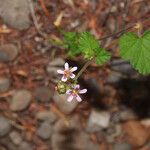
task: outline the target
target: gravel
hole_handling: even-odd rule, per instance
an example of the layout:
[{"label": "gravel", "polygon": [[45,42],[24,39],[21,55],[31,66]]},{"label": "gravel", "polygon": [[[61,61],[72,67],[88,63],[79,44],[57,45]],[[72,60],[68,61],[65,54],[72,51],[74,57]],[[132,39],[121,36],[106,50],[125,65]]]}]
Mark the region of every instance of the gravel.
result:
[{"label": "gravel", "polygon": [[49,122],[46,121],[42,123],[41,124],[37,130],[37,135],[44,140],[46,140],[50,138],[52,134],[52,127]]},{"label": "gravel", "polygon": [[11,129],[11,126],[8,120],[5,118],[1,116],[0,117],[0,137],[2,137],[8,134]]},{"label": "gravel", "polygon": [[9,90],[11,82],[9,78],[2,78],[1,76],[0,81],[0,92],[7,92],[5,91]]},{"label": "gravel", "polygon": [[50,111],[45,111],[47,110],[43,111],[37,112],[36,117],[38,120],[44,121],[48,121],[50,123],[54,123],[57,119],[57,118],[56,114]]},{"label": "gravel", "polygon": [[87,131],[92,132],[101,131],[99,130],[104,129],[108,128],[108,127],[110,123],[110,113],[106,111],[102,111],[92,110],[87,123]]},{"label": "gravel", "polygon": [[21,30],[29,28],[29,27],[31,23],[30,16],[29,18],[30,11],[28,3],[28,0],[0,0],[0,16],[5,23],[14,28]]},{"label": "gravel", "polygon": [[45,87],[41,86],[43,87],[37,87],[34,92],[35,99],[39,102],[49,102],[50,101],[52,97],[52,93],[50,89],[51,88]]},{"label": "gravel", "polygon": [[15,145],[19,145],[22,141],[22,138],[20,133],[16,131],[12,131],[9,135],[9,136],[11,140]]},{"label": "gravel", "polygon": [[0,62],[6,62],[13,61],[17,56],[19,51],[17,47],[13,44],[5,44],[1,46],[0,47]]},{"label": "gravel", "polygon": [[10,102],[10,109],[13,111],[22,111],[26,109],[29,105],[32,99],[32,95],[31,94],[28,90],[24,89],[20,89],[22,90],[17,90],[14,94],[11,101]]},{"label": "gravel", "polygon": [[63,94],[61,95],[57,93],[55,93],[53,99],[56,104],[61,111],[66,114],[69,114],[74,111],[74,110],[78,104],[79,103],[75,100],[71,101],[73,102],[69,102],[68,103],[66,94]]},{"label": "gravel", "polygon": [[112,150],[132,150],[132,146],[128,143],[117,143],[113,145]]},{"label": "gravel", "polygon": [[19,146],[18,150],[34,150],[31,144],[30,143],[23,141],[25,142],[21,142]]}]

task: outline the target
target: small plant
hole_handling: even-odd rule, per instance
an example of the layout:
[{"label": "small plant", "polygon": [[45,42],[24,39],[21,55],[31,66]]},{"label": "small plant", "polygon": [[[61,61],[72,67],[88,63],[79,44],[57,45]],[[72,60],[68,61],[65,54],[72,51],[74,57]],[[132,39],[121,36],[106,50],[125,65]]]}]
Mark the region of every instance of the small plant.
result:
[{"label": "small plant", "polygon": [[[69,64],[65,62],[65,69],[63,70],[59,70],[57,71],[58,73],[63,75],[61,80],[57,85],[57,89],[60,94],[64,94],[65,93],[69,95],[68,99],[69,103],[74,98],[76,98],[80,103],[81,99],[78,94],[82,94],[87,92],[87,90],[86,89],[80,90],[80,87],[77,80],[78,78],[89,65],[94,61],[99,65],[102,65],[106,63],[110,60],[111,56],[111,54],[106,50],[100,46],[100,42],[89,32],[84,32],[80,33],[74,32],[63,32],[64,36],[63,46],[67,49],[68,49],[68,55],[71,57],[75,57],[79,55],[83,55],[83,58],[87,61],[83,67],[78,73],[76,77],[73,73],[73,72],[77,70],[77,67],[69,68]],[[135,26],[136,30],[137,28],[138,34],[131,32],[124,33],[119,39],[120,54],[122,58],[130,62],[134,69],[135,69],[140,73],[144,75],[146,75],[150,73],[150,31],[146,31],[142,36],[141,31],[142,27],[139,23]]]},{"label": "small plant", "polygon": [[82,100],[80,96],[79,95],[79,94],[83,94],[87,92],[87,89],[84,89],[80,90],[80,86],[77,81],[77,78],[75,78],[75,74],[72,73],[77,70],[77,67],[70,68],[68,63],[66,62],[64,66],[65,69],[63,70],[57,70],[58,73],[63,75],[62,76],[62,77],[60,82],[58,82],[57,87],[56,86],[58,92],[61,94],[65,94],[65,93],[70,96],[68,97],[67,101],[70,102],[75,98],[78,102],[79,102],[83,101]]}]

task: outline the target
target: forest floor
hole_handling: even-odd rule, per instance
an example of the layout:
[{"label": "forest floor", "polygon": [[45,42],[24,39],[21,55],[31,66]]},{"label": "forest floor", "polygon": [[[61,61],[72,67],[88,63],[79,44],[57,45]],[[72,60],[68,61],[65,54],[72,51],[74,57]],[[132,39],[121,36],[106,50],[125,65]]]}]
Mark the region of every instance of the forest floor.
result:
[{"label": "forest floor", "polygon": [[[149,28],[150,24],[150,0],[51,0],[0,0],[0,150],[150,150],[150,77],[141,75],[133,69],[129,63],[119,58],[118,37],[127,31],[132,31],[137,32],[135,27],[137,23],[141,23],[143,27],[143,32]],[[79,103],[75,101],[68,103],[66,95],[59,95],[55,90],[56,82],[60,79],[57,73],[58,68],[63,68],[65,62],[67,62],[72,66],[76,66],[80,69],[85,63],[81,56],[74,58],[67,57],[67,50],[60,46],[55,44],[56,41],[61,41],[63,37],[59,29],[66,31],[90,31],[112,55],[111,61],[102,67],[92,63],[79,79],[82,88],[87,88],[88,92],[82,97],[83,101]]]}]

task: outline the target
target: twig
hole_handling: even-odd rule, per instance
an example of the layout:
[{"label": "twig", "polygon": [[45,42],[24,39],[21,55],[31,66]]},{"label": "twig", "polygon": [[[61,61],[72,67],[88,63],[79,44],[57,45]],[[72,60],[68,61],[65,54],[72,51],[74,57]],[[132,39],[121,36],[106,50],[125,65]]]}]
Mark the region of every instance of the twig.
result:
[{"label": "twig", "polygon": [[60,118],[62,118],[66,126],[67,125],[68,126],[69,125],[69,121],[67,117],[58,109],[55,105],[51,104],[50,107],[52,111],[53,112],[57,114]]},{"label": "twig", "polygon": [[46,34],[45,34],[40,30],[40,26],[39,25],[36,17],[34,8],[32,0],[28,0],[31,14],[35,27],[37,31],[42,37],[46,38]]},{"label": "twig", "polygon": [[[133,28],[134,28],[137,23],[138,22],[134,23],[126,28],[124,29],[122,29],[116,32],[103,37],[98,40],[104,40],[108,38],[117,36],[118,34],[122,34],[127,31]],[[143,23],[149,21],[150,21],[149,16],[148,19],[144,19],[139,22]]]},{"label": "twig", "polygon": [[133,25],[130,26],[124,29],[122,29],[116,32],[103,37],[98,40],[104,40],[111,37],[114,37],[119,34],[124,33],[124,32],[129,30],[129,29],[133,28]]},{"label": "twig", "polygon": [[51,17],[49,12],[46,7],[45,4],[44,0],[39,0],[41,6],[46,16],[49,18]]}]

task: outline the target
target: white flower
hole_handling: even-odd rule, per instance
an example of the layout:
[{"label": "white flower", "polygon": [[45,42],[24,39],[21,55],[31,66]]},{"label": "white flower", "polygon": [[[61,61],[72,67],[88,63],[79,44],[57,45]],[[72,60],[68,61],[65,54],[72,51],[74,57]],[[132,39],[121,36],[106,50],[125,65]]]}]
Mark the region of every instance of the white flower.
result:
[{"label": "white flower", "polygon": [[79,103],[80,102],[82,101],[82,100],[80,96],[79,95],[79,94],[83,94],[87,92],[87,89],[84,89],[80,90],[80,86],[79,85],[75,85],[73,89],[70,89],[66,91],[66,95],[67,93],[69,95],[67,99],[68,102],[71,102],[75,97]]},{"label": "white flower", "polygon": [[71,73],[77,70],[77,67],[69,68],[69,64],[66,62],[64,66],[65,69],[63,70],[57,70],[58,73],[63,75],[62,79],[60,79],[64,82],[68,81],[66,80],[70,78],[72,79],[75,78],[75,74]]}]

